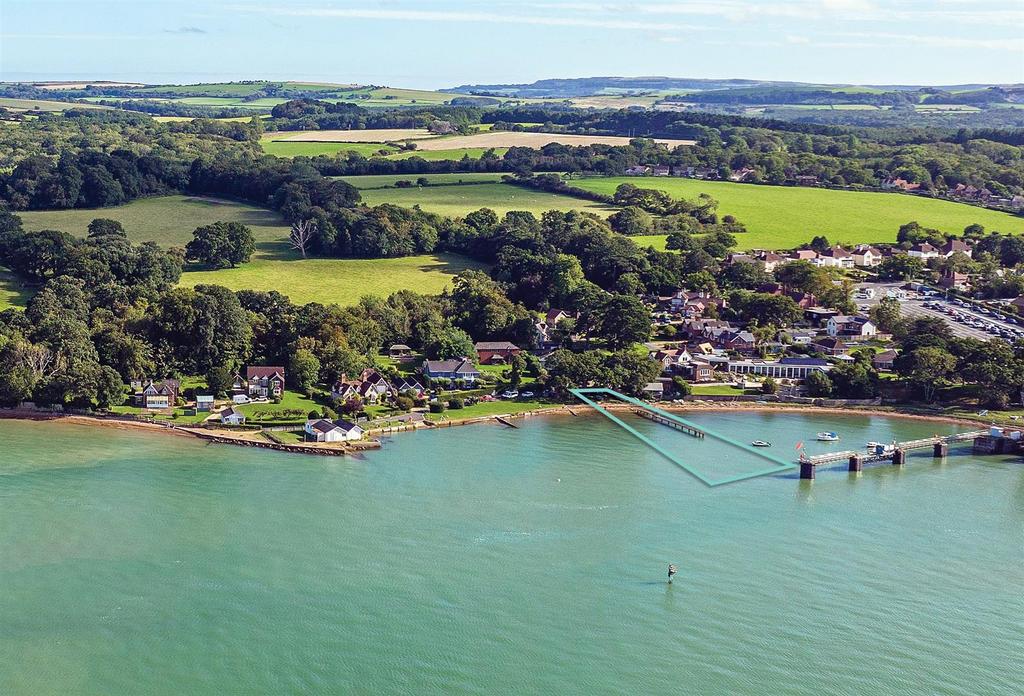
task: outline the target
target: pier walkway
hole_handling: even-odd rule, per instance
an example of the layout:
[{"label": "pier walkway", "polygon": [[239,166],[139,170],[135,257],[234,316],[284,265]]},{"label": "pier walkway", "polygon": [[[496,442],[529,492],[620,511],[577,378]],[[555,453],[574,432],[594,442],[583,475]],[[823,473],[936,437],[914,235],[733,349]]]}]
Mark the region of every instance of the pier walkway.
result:
[{"label": "pier walkway", "polygon": [[946,456],[950,444],[972,441],[989,433],[988,429],[953,434],[946,436],[938,436],[894,443],[890,445],[885,445],[881,452],[872,452],[868,449],[839,451],[813,455],[801,454],[798,462],[800,466],[800,477],[804,479],[814,479],[816,467],[847,460],[851,473],[861,471],[864,463],[891,460],[894,465],[901,466],[905,463],[907,452],[932,447],[935,458]]}]

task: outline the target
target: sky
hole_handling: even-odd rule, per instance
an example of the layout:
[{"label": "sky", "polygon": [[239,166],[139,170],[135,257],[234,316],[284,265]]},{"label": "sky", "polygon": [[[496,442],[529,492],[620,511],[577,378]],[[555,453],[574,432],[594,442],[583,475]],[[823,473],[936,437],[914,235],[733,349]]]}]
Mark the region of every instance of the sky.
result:
[{"label": "sky", "polygon": [[578,2],[570,0],[251,0],[188,2],[177,0],[0,0],[0,79],[113,79],[163,83],[250,79],[294,79],[438,89],[468,83],[530,82],[542,78],[600,76],[663,76],[697,78],[741,78],[851,84],[947,84],[1024,82],[1024,0],[651,0]]}]

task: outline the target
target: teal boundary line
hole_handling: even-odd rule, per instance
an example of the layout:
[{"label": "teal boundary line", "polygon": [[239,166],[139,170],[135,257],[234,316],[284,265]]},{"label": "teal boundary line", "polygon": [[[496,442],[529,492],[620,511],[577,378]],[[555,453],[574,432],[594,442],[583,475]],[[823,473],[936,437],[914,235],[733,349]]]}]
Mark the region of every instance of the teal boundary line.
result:
[{"label": "teal boundary line", "polygon": [[[710,430],[703,426],[692,423],[671,413],[639,400],[606,388],[570,389],[573,395],[630,433],[642,442],[696,478],[709,487],[724,485],[797,468],[797,464],[785,461],[751,446]],[[752,472],[719,479],[712,479],[687,464],[587,396],[588,395],[606,395],[638,407],[685,426],[699,430],[708,436],[773,463],[772,467]]]}]

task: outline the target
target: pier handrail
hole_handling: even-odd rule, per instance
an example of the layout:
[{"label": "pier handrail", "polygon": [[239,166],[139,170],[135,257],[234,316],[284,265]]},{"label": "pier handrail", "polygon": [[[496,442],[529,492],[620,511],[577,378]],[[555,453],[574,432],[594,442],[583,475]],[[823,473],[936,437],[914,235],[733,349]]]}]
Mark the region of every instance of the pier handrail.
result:
[{"label": "pier handrail", "polygon": [[[953,443],[966,441],[988,434],[988,429],[951,434],[943,436],[935,436],[900,442],[889,445],[893,450],[908,450],[919,449],[941,443]],[[807,455],[801,454],[799,461],[803,463],[810,463],[814,465],[818,465],[850,458],[857,455],[862,455],[867,458],[883,458],[891,455],[891,451],[887,454],[875,454],[862,450],[847,450],[816,455]]]}]

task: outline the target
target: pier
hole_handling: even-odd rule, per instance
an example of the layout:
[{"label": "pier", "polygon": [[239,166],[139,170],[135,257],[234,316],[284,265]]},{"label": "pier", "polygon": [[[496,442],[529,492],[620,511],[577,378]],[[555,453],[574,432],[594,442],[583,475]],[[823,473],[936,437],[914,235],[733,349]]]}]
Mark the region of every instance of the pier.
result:
[{"label": "pier", "polygon": [[675,420],[663,417],[657,413],[643,409],[635,408],[631,409],[634,414],[657,423],[664,425],[685,433],[699,439],[706,437],[704,432],[694,427]]},{"label": "pier", "polygon": [[972,441],[990,437],[989,429],[954,434],[947,436],[925,438],[895,443],[886,446],[883,452],[872,452],[865,449],[840,451],[808,456],[802,454],[798,460],[801,479],[814,479],[817,467],[845,460],[848,462],[849,472],[861,472],[865,463],[889,460],[895,466],[904,466],[908,452],[931,447],[936,458],[947,456],[950,444]]}]

